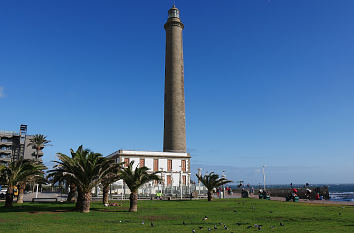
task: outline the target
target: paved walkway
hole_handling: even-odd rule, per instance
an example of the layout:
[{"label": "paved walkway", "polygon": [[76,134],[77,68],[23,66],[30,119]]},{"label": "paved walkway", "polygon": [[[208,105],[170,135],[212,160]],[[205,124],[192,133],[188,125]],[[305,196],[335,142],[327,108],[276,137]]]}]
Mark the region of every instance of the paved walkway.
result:
[{"label": "paved walkway", "polygon": [[[58,202],[65,201],[66,201],[67,195],[65,194],[61,195],[60,193],[43,193],[39,192],[37,198],[57,198]],[[24,201],[27,202],[31,202],[33,198],[37,197],[35,191],[34,193],[30,193],[24,194]],[[14,200],[16,200],[15,198]]]},{"label": "paved walkway", "polygon": [[[340,205],[345,205],[354,206],[354,202],[344,201],[340,201],[322,200],[315,200],[301,199],[298,201],[302,203],[317,204],[321,204]],[[233,193],[233,195],[225,195],[225,198],[241,198],[241,194],[239,193]],[[279,201],[286,202],[286,199],[283,197],[277,197],[271,196],[271,200],[275,201]],[[259,198],[258,195],[254,195],[250,194],[250,198],[257,199]],[[216,199],[218,199],[217,195],[213,197]]]}]

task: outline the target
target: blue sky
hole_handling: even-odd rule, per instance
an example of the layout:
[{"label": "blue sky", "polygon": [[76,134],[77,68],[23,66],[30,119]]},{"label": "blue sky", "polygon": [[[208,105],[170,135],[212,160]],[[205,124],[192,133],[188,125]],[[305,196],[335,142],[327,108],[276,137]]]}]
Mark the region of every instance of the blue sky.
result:
[{"label": "blue sky", "polygon": [[[191,154],[193,172],[200,166],[206,171],[225,171],[229,178],[256,184],[262,182],[259,168],[265,164],[268,183],[354,183],[354,75],[354,1],[348,0],[335,1],[325,0],[249,0],[197,1],[177,0],[176,5],[181,11],[181,17],[185,26],[184,35],[185,83],[187,139],[188,150]],[[162,149],[165,33],[163,27],[172,1],[68,1],[20,1],[6,0],[0,2],[0,129],[17,131],[21,123],[28,124],[29,134],[42,133],[54,142],[45,151],[45,163],[54,160],[56,152],[68,153],[70,148],[75,148],[82,144],[95,151],[106,155],[119,149],[150,150],[158,151]]]}]

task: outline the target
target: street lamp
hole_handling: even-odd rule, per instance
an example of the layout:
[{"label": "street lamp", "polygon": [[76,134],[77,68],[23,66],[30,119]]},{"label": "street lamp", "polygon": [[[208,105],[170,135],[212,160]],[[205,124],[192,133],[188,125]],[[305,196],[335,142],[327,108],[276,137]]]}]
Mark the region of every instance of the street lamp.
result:
[{"label": "street lamp", "polygon": [[181,199],[183,199],[183,195],[182,182],[182,170],[180,170],[180,195]]},{"label": "street lamp", "polygon": [[[201,189],[200,184],[201,183],[199,179],[198,180],[198,190],[199,196],[201,194],[201,190],[199,189]],[[198,177],[201,177],[201,172],[202,168],[198,168]]]},{"label": "street lamp", "polygon": [[161,187],[162,185],[161,190],[162,195],[164,192],[163,193],[164,185],[164,179],[163,172],[163,168],[160,168],[161,174],[161,185],[162,183]]},{"label": "street lamp", "polygon": [[[225,196],[225,185],[223,185],[223,191],[222,198],[226,197]],[[225,174],[223,173],[225,172],[223,169],[222,174],[222,178],[226,178]]]},{"label": "street lamp", "polygon": [[263,176],[264,186],[264,190],[266,190],[266,182],[265,169],[264,171],[265,166],[263,164],[262,169]]}]

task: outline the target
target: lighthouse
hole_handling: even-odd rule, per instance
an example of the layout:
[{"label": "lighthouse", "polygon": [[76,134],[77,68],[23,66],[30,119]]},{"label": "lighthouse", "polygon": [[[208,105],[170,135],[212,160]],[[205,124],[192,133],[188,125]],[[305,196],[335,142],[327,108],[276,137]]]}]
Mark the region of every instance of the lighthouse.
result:
[{"label": "lighthouse", "polygon": [[166,43],[165,66],[165,85],[164,108],[164,131],[163,152],[172,152],[185,153],[186,151],[185,113],[184,81],[184,72],[183,49],[183,37],[182,33],[184,26],[180,19],[180,12],[174,5],[168,12],[168,19],[164,26],[166,33]]}]

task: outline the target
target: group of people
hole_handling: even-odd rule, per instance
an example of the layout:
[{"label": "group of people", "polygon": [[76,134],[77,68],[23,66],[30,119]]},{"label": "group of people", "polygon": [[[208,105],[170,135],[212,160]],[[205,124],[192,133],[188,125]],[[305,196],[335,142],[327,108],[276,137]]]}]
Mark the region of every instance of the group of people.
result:
[{"label": "group of people", "polygon": [[[305,190],[305,197],[310,200],[313,199],[317,200],[321,200],[323,198],[320,194],[320,191],[315,189],[315,195],[313,192],[310,188],[310,184],[308,183],[307,182],[304,186]],[[290,184],[291,190],[289,197],[288,196],[287,200],[293,199],[291,200],[297,201],[299,198],[298,191],[299,190],[295,188],[292,183]]]},{"label": "group of people", "polygon": [[259,192],[259,199],[265,199],[270,200],[270,195],[266,190],[260,189]]},{"label": "group of people", "polygon": [[[217,193],[217,195],[219,198],[223,198],[225,194],[230,195],[234,194],[233,193],[231,186],[226,186],[225,188],[221,187],[220,187],[215,190],[214,189],[214,193]],[[225,189],[225,193],[224,191]]]}]

